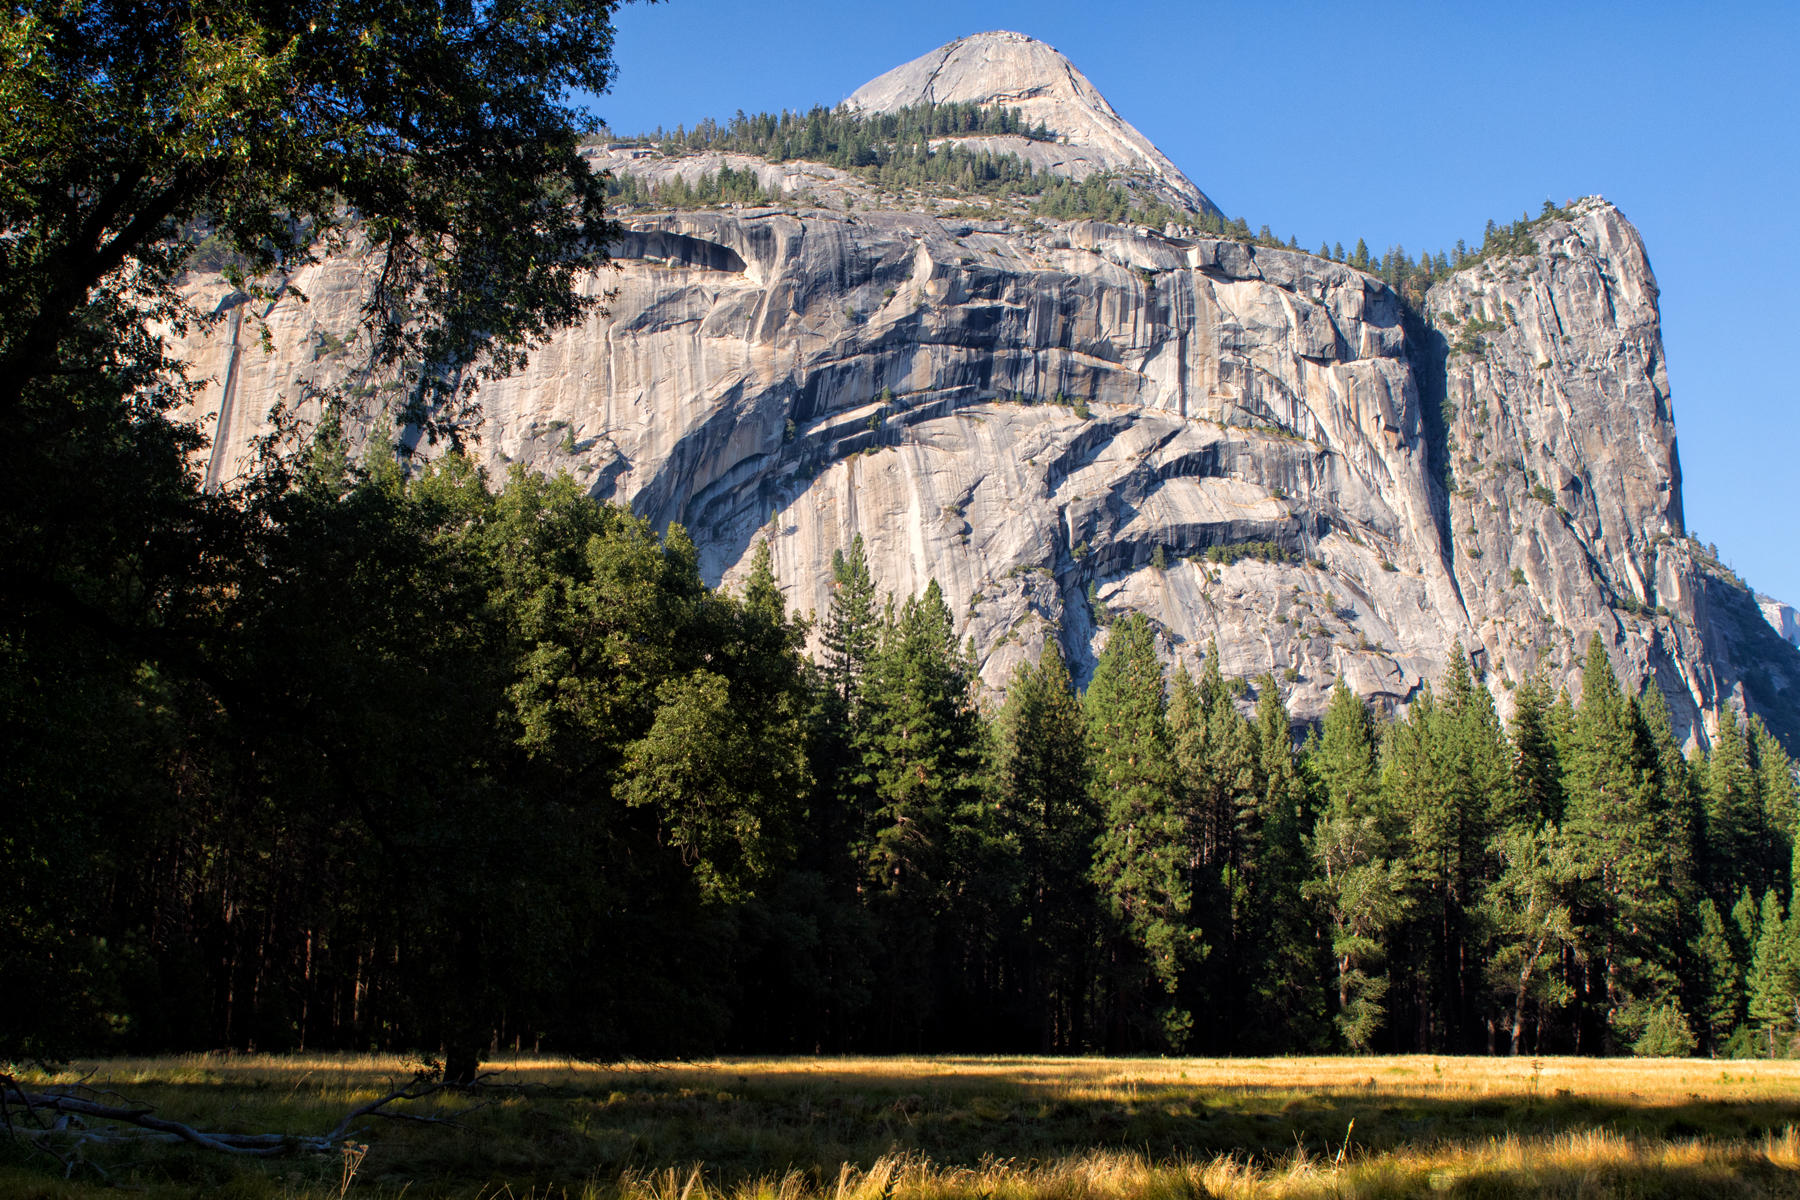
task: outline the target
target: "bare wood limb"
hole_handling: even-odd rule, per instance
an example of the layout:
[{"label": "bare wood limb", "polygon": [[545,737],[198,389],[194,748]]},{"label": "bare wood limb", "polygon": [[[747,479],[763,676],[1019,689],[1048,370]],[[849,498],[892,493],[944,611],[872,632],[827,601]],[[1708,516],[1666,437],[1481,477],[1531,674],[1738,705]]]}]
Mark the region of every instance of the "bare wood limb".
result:
[{"label": "bare wood limb", "polygon": [[[156,1115],[153,1106],[132,1102],[118,1093],[88,1087],[85,1077],[76,1083],[29,1091],[15,1077],[0,1072],[0,1119],[10,1136],[54,1158],[70,1173],[80,1161],[71,1153],[82,1145],[187,1144],[216,1152],[257,1157],[340,1153],[362,1133],[356,1123],[368,1117],[455,1126],[451,1119],[390,1110],[389,1105],[422,1099],[454,1086],[418,1078],[352,1110],[328,1134],[240,1133],[204,1130]],[[88,1126],[89,1121],[109,1123],[100,1129]],[[61,1153],[51,1143],[61,1142],[69,1154]]]}]

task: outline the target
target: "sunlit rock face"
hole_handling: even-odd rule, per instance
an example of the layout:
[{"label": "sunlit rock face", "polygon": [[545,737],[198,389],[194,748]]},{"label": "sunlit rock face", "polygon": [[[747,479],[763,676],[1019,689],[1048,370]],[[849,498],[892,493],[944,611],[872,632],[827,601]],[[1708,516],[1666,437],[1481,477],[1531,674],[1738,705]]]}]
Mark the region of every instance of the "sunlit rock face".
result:
[{"label": "sunlit rock face", "polygon": [[1118,115],[1090,81],[1053,47],[1017,32],[995,31],[959,39],[877,77],[853,93],[845,104],[869,112],[888,112],[923,103],[968,103],[1016,108],[1031,127],[1042,123],[1057,139],[1052,143],[1011,136],[963,139],[971,148],[1018,154],[1039,169],[1051,169],[1079,180],[1096,171],[1139,176],[1155,183],[1175,204],[1216,211],[1210,200],[1139,131]]},{"label": "sunlit rock face", "polygon": [[[470,450],[498,481],[513,467],[569,473],[595,496],[689,528],[710,579],[733,585],[765,536],[792,607],[823,614],[829,603],[832,555],[861,533],[878,587],[901,597],[938,580],[993,689],[1053,639],[1084,678],[1117,616],[1142,611],[1156,623],[1167,658],[1193,666],[1214,649],[1227,676],[1271,675],[1298,718],[1318,717],[1336,679],[1390,707],[1412,699],[1459,643],[1474,656],[1504,713],[1511,688],[1536,669],[1577,688],[1580,653],[1597,630],[1629,685],[1652,678],[1667,696],[1679,733],[1702,742],[1714,706],[1734,700],[1791,734],[1800,695],[1800,656],[1768,626],[1752,594],[1687,540],[1653,276],[1638,235],[1614,206],[1592,198],[1536,228],[1536,253],[1485,261],[1438,284],[1415,317],[1379,279],[1304,253],[1085,222],[979,221],[887,206],[848,174],[806,164],[762,164],[810,197],[789,207],[634,216],[609,269],[588,282],[607,310],[551,340],[517,375],[482,386]],[[301,380],[361,386],[379,422],[381,390],[356,376],[354,334],[368,265],[349,256],[300,272],[293,282],[308,299],[238,305],[218,280],[195,280],[195,294],[229,315],[185,346],[207,386],[194,414],[217,422],[208,481],[230,487],[277,400],[306,408]],[[953,44],[862,88],[856,102],[878,108],[921,95],[974,100],[998,34]],[[1141,141],[1077,74],[1033,84],[1030,72],[993,76],[993,99],[1081,104]],[[596,152],[603,166],[649,173],[693,170],[691,162],[617,149]]]},{"label": "sunlit rock face", "polygon": [[1788,643],[1800,648],[1800,612],[1792,606],[1768,596],[1757,594],[1758,604],[1771,627]]}]

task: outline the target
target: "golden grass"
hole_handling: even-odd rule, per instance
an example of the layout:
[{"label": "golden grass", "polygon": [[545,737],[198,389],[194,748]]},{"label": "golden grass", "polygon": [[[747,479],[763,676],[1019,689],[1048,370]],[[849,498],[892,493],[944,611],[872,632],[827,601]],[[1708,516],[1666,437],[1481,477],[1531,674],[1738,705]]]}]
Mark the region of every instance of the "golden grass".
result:
[{"label": "golden grass", "polygon": [[[1791,1191],[1744,1190],[1739,1177],[1760,1165],[1752,1156],[1696,1142],[1649,1146],[1601,1130],[1551,1139],[1505,1139],[1477,1147],[1393,1155],[1363,1160],[1318,1159],[1299,1152],[1283,1163],[1260,1167],[1239,1156],[1218,1156],[1207,1162],[1152,1163],[1139,1155],[1099,1152],[1042,1164],[991,1163],[977,1168],[941,1168],[925,1159],[886,1156],[865,1172],[846,1166],[829,1186],[820,1187],[800,1171],[718,1187],[699,1166],[625,1177],[613,1186],[591,1185],[580,1194],[593,1200],[1171,1200],[1178,1197],[1217,1197],[1221,1200],[1300,1200],[1304,1198],[1400,1196],[1449,1192],[1541,1196],[1596,1196],[1658,1194],[1646,1181],[1660,1179],[1682,1195],[1791,1195]],[[1797,1137],[1791,1127],[1766,1149],[1762,1160],[1792,1172],[1800,1167],[1791,1155]]]},{"label": "golden grass", "polygon": [[[1388,1096],[1449,1099],[1582,1097],[1645,1104],[1793,1098],[1800,1094],[1800,1060],[1517,1058],[1415,1056],[1232,1059],[970,1056],[830,1058],[724,1058],[691,1062],[605,1065],[541,1056],[501,1055],[483,1066],[505,1082],[564,1088],[681,1087],[711,1090],[752,1079],[761,1087],[802,1086],[849,1089],[901,1082],[962,1090],[1023,1089],[1076,1100],[1131,1101],[1156,1092],[1292,1092],[1344,1096],[1375,1092]],[[364,1094],[413,1070],[417,1062],[393,1055],[257,1055],[211,1053],[75,1062],[54,1078],[72,1080],[97,1071],[116,1083],[212,1083],[340,1090],[346,1095]]]},{"label": "golden grass", "polygon": [[[465,1096],[433,1097],[426,1109],[466,1127],[372,1125],[366,1161],[221,1162],[184,1149],[95,1164],[152,1195],[221,1194],[301,1200],[368,1195],[640,1200],[1173,1200],[1204,1197],[1800,1196],[1800,1063],[1687,1060],[1480,1059],[1415,1056],[1233,1060],[989,1058],[740,1059],[611,1067],[521,1056],[493,1063],[511,1089],[484,1106]],[[398,1057],[200,1055],[73,1065],[64,1079],[84,1074],[181,1118],[230,1129],[317,1133],[412,1069]],[[68,1185],[17,1150],[0,1161],[0,1196],[97,1196],[96,1177],[77,1171]]]}]

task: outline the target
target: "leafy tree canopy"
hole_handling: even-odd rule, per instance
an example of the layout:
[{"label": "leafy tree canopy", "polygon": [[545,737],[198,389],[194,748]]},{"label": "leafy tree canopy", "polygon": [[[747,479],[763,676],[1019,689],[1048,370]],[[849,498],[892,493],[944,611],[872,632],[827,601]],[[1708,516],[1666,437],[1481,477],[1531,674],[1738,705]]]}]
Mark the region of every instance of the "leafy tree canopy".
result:
[{"label": "leafy tree canopy", "polygon": [[13,423],[21,403],[54,401],[73,373],[166,372],[155,338],[131,337],[145,310],[179,321],[174,283],[203,240],[223,254],[240,284],[350,246],[374,259],[365,314],[378,357],[406,361],[419,391],[436,399],[475,364],[500,372],[517,365],[526,348],[594,303],[574,290],[577,274],[604,253],[603,182],[589,173],[576,149],[584,118],[562,99],[571,89],[604,90],[610,81],[613,1],[546,0],[504,5],[373,0],[360,4],[27,0],[12,5],[0,46],[0,97],[9,116],[0,141],[0,328],[0,418]]}]

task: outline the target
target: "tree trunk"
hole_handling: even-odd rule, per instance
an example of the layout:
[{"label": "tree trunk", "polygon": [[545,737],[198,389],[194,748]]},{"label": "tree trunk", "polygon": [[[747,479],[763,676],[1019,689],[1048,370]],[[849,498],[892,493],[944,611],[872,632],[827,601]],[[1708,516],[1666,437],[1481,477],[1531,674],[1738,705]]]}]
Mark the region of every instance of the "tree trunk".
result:
[{"label": "tree trunk", "polygon": [[474,1083],[479,1073],[480,1059],[480,1049],[471,1041],[464,1043],[461,1039],[445,1047],[443,1082],[455,1086],[467,1086]]}]

